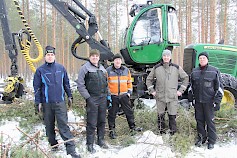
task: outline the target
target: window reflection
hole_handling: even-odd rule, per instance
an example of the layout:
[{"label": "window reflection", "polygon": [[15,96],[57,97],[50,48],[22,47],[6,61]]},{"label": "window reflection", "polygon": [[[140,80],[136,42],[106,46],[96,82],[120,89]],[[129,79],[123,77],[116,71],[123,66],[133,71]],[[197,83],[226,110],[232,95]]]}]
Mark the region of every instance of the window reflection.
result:
[{"label": "window reflection", "polygon": [[144,13],[139,18],[134,28],[132,37],[131,46],[141,45],[145,45],[157,43],[160,43],[161,39],[161,33],[159,16],[158,11],[160,14],[160,8],[153,8],[155,9],[150,9],[150,10]]},{"label": "window reflection", "polygon": [[179,43],[179,35],[178,22],[176,12],[176,10],[172,8],[169,8],[168,17],[168,39],[169,43]]}]

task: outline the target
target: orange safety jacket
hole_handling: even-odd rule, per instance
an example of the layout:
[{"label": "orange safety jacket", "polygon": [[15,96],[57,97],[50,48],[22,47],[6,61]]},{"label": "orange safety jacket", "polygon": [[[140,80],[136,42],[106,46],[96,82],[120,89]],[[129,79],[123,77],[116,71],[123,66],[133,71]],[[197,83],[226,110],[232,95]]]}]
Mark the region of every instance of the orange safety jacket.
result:
[{"label": "orange safety jacket", "polygon": [[113,95],[121,95],[127,93],[132,94],[132,81],[131,74],[128,68],[124,66],[122,66],[118,69],[117,69],[113,66],[111,66],[106,69],[108,73],[108,85],[112,96]]}]

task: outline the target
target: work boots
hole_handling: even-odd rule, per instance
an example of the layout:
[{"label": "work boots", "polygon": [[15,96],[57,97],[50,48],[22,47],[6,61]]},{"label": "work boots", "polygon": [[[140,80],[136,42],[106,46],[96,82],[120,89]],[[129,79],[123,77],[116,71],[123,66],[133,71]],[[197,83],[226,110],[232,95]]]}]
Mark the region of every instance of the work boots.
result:
[{"label": "work boots", "polygon": [[195,146],[200,147],[201,147],[201,145],[205,143],[207,139],[207,137],[204,137],[200,134],[198,134],[198,137],[195,143]]},{"label": "work boots", "polygon": [[76,151],[73,152],[68,155],[71,155],[72,158],[81,158],[81,156],[77,153],[76,152]]},{"label": "work boots", "polygon": [[174,135],[175,134],[177,130],[176,123],[176,115],[169,115],[169,125],[170,131],[170,135]]},{"label": "work boots", "polygon": [[112,139],[116,139],[116,136],[115,129],[113,129],[109,131],[109,137]]},{"label": "work boots", "polygon": [[165,114],[158,114],[158,129],[160,133],[161,134],[167,133],[165,131]]},{"label": "work boots", "polygon": [[141,132],[143,129],[139,127],[135,127],[135,126],[131,128],[130,131],[130,135],[132,136],[136,134],[137,132]]},{"label": "work boots", "polygon": [[93,146],[93,144],[87,144],[87,149],[91,154],[92,152],[92,154],[96,152],[96,151]]},{"label": "work boots", "polygon": [[108,149],[108,145],[105,143],[104,138],[105,137],[98,137],[98,142],[97,142],[100,147],[106,149]]},{"label": "work boots", "polygon": [[93,148],[94,140],[94,135],[87,135],[87,144],[86,142],[87,146],[87,150],[91,153],[95,153],[97,151]]}]

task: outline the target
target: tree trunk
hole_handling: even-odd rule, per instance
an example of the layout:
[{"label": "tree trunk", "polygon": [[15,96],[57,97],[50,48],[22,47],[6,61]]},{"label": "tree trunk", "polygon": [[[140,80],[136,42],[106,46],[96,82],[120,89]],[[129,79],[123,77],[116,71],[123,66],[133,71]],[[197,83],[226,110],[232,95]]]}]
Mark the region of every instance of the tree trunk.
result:
[{"label": "tree trunk", "polygon": [[56,10],[52,5],[52,41],[53,39],[52,43],[54,44],[52,44],[56,49],[57,44],[56,46],[56,17],[57,13],[56,15]]},{"label": "tree trunk", "polygon": [[108,24],[107,29],[107,37],[108,43],[111,43],[111,34],[110,30],[111,32],[111,27],[110,14],[110,0],[107,0],[107,14],[108,12],[107,19]]},{"label": "tree trunk", "polygon": [[201,9],[202,7],[201,16],[201,43],[204,43],[205,41],[205,31],[206,33],[205,28],[205,0],[201,0],[202,2],[201,3],[202,5]]},{"label": "tree trunk", "polygon": [[48,42],[47,37],[48,39],[47,34],[47,18],[46,5],[46,0],[44,0],[44,35],[43,33],[44,37],[44,40],[43,45],[46,46]]},{"label": "tree trunk", "polygon": [[228,4],[228,0],[224,0],[224,14],[223,29],[223,37],[226,44],[228,44],[228,39],[227,36],[228,38],[227,34],[228,30],[227,32],[227,15],[228,17],[227,12]]},{"label": "tree trunk", "polygon": [[216,10],[216,0],[211,0],[210,11],[210,43],[213,43],[214,45],[215,41],[215,34],[216,30],[215,28],[216,22],[215,18],[216,20],[216,12],[215,14]]}]

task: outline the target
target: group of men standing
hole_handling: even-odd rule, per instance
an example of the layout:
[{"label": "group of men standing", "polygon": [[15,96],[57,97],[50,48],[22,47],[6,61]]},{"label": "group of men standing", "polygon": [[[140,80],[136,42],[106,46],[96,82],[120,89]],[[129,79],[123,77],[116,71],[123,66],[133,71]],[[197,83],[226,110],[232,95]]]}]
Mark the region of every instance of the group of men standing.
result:
[{"label": "group of men standing", "polygon": [[[100,55],[97,50],[90,50],[89,59],[80,69],[77,81],[78,90],[82,96],[86,101],[86,140],[87,150],[92,153],[96,152],[93,146],[95,139],[95,131],[97,131],[97,144],[101,147],[107,149],[108,147],[104,140],[105,134],[106,114],[108,101],[112,105],[108,111],[109,138],[116,139],[115,124],[116,115],[120,105],[124,112],[131,132],[136,131],[141,131],[143,130],[135,125],[133,110],[130,101],[130,97],[132,93],[132,81],[131,74],[128,68],[122,65],[122,56],[118,54],[114,55],[113,60],[114,63],[106,69],[99,63]],[[55,149],[58,143],[55,137],[55,120],[57,120],[57,125],[61,136],[65,143],[67,154],[69,154],[74,158],[79,158],[80,156],[75,150],[75,145],[73,137],[67,124],[68,119],[67,114],[67,107],[65,101],[65,91],[68,97],[68,105],[71,106],[73,99],[67,73],[63,66],[55,62],[55,48],[51,46],[47,46],[45,52],[45,63],[36,70],[33,83],[35,94],[35,102],[36,112],[43,112],[44,122],[49,143]],[[220,79],[220,74],[218,70],[208,64],[208,54],[204,52],[199,55],[200,66],[191,73],[190,100],[194,103],[195,111],[195,117],[197,122],[198,140],[195,145],[200,146],[208,139],[208,149],[212,149],[216,140],[216,131],[213,119],[214,117],[214,108],[218,108],[223,94]],[[158,116],[158,128],[161,134],[166,133],[165,129],[165,113],[168,112],[169,122],[169,131],[172,136],[177,131],[176,120],[178,105],[178,97],[182,95],[186,89],[189,83],[189,77],[181,67],[171,62],[171,50],[164,50],[162,56],[162,60],[159,64],[155,65],[146,79],[146,83],[149,91],[154,97],[156,101]],[[177,90],[179,79],[182,83]]]},{"label": "group of men standing", "polygon": [[[97,144],[101,147],[107,149],[108,147],[104,140],[105,133],[106,115],[108,101],[112,105],[109,109],[108,119],[109,129],[110,130],[109,135],[111,139],[116,139],[115,124],[116,115],[120,105],[124,112],[131,132],[143,130],[135,125],[133,110],[129,98],[132,93],[132,83],[130,71],[127,67],[121,65],[122,63],[122,57],[118,53],[113,57],[114,65],[109,67],[106,70],[100,63],[100,53],[96,50],[91,50],[89,56],[89,60],[81,67],[78,75],[77,84],[78,90],[82,96],[86,101],[86,140],[87,150],[92,153],[96,152],[93,146],[95,139],[95,131],[97,131]],[[80,157],[80,155],[76,153],[74,141],[67,141],[70,139],[74,139],[67,125],[67,107],[65,101],[65,91],[68,97],[68,104],[71,105],[73,100],[70,88],[67,72],[63,66],[55,62],[55,48],[51,46],[47,46],[45,52],[45,64],[44,64],[36,70],[33,83],[35,94],[35,102],[36,112],[43,112],[44,121],[46,128],[46,133],[49,142],[53,149],[57,148],[58,141],[55,138],[56,135],[54,130],[55,124],[55,120],[56,118],[60,134],[65,143],[67,154],[71,155],[74,158]]]}]

